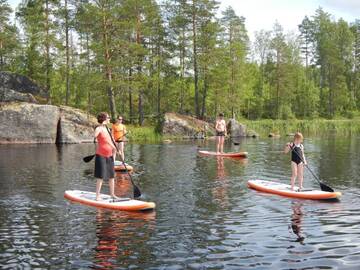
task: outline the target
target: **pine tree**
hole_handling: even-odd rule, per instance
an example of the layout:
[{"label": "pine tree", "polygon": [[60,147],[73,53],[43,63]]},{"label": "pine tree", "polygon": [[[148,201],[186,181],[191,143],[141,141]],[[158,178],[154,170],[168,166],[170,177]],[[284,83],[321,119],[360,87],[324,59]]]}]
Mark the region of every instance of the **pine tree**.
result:
[{"label": "pine tree", "polygon": [[0,70],[7,70],[11,69],[11,65],[14,60],[15,56],[16,48],[18,47],[18,43],[17,30],[15,26],[10,23],[10,14],[13,12],[6,0],[0,0]]}]

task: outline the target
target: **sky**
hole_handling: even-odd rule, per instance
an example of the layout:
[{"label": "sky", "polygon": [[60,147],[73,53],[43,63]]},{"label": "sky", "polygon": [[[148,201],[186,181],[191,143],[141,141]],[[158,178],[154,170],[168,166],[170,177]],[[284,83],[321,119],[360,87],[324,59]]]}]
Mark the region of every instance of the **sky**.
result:
[{"label": "sky", "polygon": [[[286,0],[218,0],[220,3],[220,10],[224,10],[227,6],[232,6],[237,15],[245,17],[246,28],[247,28],[250,38],[253,39],[255,31],[266,30],[271,30],[275,22],[277,21],[281,24],[285,31],[296,31],[298,26],[301,22],[305,15],[312,16],[320,5],[327,12],[333,15],[336,20],[342,18],[348,22],[353,22],[357,19],[360,19],[360,0]],[[22,1],[20,0],[8,0],[13,9]]]}]

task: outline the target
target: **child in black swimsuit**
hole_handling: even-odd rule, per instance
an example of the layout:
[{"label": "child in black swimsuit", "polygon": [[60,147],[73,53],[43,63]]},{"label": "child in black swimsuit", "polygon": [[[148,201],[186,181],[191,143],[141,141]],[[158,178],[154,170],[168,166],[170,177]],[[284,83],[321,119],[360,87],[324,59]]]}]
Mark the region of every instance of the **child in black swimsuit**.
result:
[{"label": "child in black swimsuit", "polygon": [[302,143],[303,141],[303,136],[300,132],[296,132],[294,136],[294,141],[291,143],[287,143],[284,152],[287,153],[291,150],[291,166],[292,170],[291,183],[291,190],[294,190],[295,179],[297,178],[299,183],[299,187],[298,191],[301,191],[303,187],[303,177],[304,165],[307,165],[304,153],[304,147]]}]

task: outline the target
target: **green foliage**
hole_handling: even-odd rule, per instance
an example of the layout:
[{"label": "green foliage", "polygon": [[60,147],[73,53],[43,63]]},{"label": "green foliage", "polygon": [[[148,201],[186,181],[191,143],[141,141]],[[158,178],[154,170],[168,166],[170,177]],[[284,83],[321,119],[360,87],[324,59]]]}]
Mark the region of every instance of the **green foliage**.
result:
[{"label": "green foliage", "polygon": [[236,117],[250,119],[303,119],[348,117],[355,118],[360,108],[360,21],[350,24],[342,19],[335,21],[330,14],[319,7],[312,16],[306,17],[300,22],[298,34],[287,34],[277,22],[271,31],[262,30],[256,33],[254,42],[250,44],[246,28],[246,19],[236,14],[233,8],[228,7],[218,16],[218,1],[212,0],[96,0],[38,0],[23,0],[17,9],[16,18],[20,22],[21,32],[8,22],[12,11],[5,0],[0,0],[0,37],[0,64],[2,70],[9,70],[27,75],[46,89],[49,94],[49,102],[56,104],[67,104],[94,113],[105,110],[110,112],[113,117],[119,113],[141,125],[151,116],[159,116],[168,111],[192,114],[205,119],[212,118],[220,112],[224,112],[226,117]]},{"label": "green foliage", "polygon": [[17,50],[19,48],[18,43],[18,39],[17,30],[16,26],[12,25],[9,21],[12,10],[9,5],[5,0],[0,0],[0,70],[9,70],[14,71],[13,67],[15,66]]},{"label": "green foliage", "polygon": [[345,136],[353,134],[358,134],[360,131],[360,118],[356,118],[352,120],[345,119],[331,120],[324,119],[308,120],[298,120],[294,119],[288,120],[260,120],[254,121],[244,120],[240,121],[247,126],[247,129],[255,130],[262,136],[268,136],[269,133],[279,134],[283,136],[289,135],[294,133],[298,131],[302,132],[306,136],[321,136],[331,134]]},{"label": "green foliage", "polygon": [[161,134],[157,132],[156,128],[153,126],[139,126],[129,125],[131,126],[127,126],[127,128],[129,132],[127,136],[128,139],[133,142],[140,142],[153,143],[161,141],[162,137],[162,135]]}]

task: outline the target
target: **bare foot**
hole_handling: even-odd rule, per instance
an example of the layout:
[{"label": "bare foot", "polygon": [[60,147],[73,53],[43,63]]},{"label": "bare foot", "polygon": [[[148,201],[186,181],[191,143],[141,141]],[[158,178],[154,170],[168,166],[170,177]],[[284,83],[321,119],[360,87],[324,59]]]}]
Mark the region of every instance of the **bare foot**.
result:
[{"label": "bare foot", "polygon": [[101,201],[101,200],[100,196],[97,196],[95,200],[97,201]]}]

